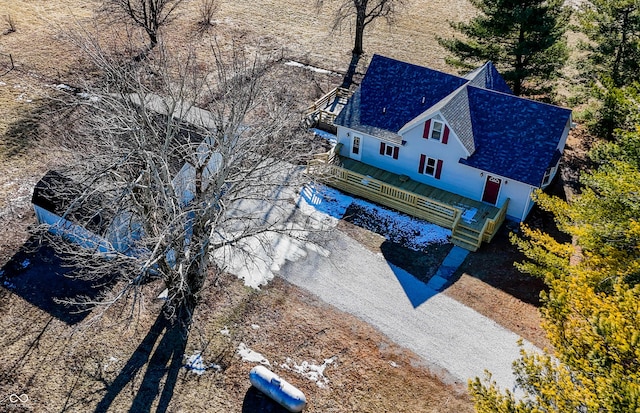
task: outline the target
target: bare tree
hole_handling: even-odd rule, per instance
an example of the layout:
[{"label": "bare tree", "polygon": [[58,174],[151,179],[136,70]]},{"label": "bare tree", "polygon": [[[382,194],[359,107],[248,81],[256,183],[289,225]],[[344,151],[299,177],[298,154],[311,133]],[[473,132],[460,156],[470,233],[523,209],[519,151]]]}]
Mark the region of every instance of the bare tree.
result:
[{"label": "bare tree", "polygon": [[[364,52],[363,45],[364,31],[367,26],[377,19],[381,17],[385,19],[387,23],[392,24],[399,7],[405,5],[405,0],[341,0],[334,19],[334,29],[341,27],[345,22],[350,20],[355,14],[355,36],[353,54],[359,56]],[[317,0],[317,6],[321,8],[326,0]]]},{"label": "bare tree", "polygon": [[219,8],[219,4],[218,0],[200,0],[199,10],[199,14],[200,18],[198,23],[202,30],[205,30],[212,26],[213,26],[213,19],[214,15],[218,12]]},{"label": "bare tree", "polygon": [[171,22],[177,8],[184,0],[104,0],[105,10],[119,15],[123,14],[132,20],[134,24],[142,28],[146,33],[150,42],[149,49],[153,49],[157,45],[161,28]]},{"label": "bare tree", "polygon": [[14,33],[16,30],[15,20],[13,18],[11,14],[4,15],[4,19],[8,26],[8,29],[5,30],[3,34],[6,35],[12,33]]},{"label": "bare tree", "polygon": [[[62,215],[77,223],[81,229],[66,228],[63,236],[85,246],[80,248],[53,235],[54,244],[67,255],[75,258],[80,264],[79,276],[96,278],[116,273],[121,286],[95,304],[111,304],[138,291],[146,280],[160,278],[169,292],[164,311],[168,319],[188,324],[204,285],[223,270],[231,252],[237,254],[245,239],[276,231],[296,236],[296,229],[286,222],[293,208],[283,192],[300,184],[298,162],[305,146],[298,130],[298,116],[293,116],[286,97],[265,84],[270,62],[247,58],[237,51],[224,58],[218,47],[212,47],[213,67],[209,76],[201,72],[203,63],[190,56],[172,61],[159,49],[138,65],[120,65],[89,44],[87,48],[96,64],[104,70],[106,87],[81,94],[80,109],[85,114],[72,130],[72,139],[82,144],[83,153],[78,163],[64,172],[78,184],[70,186],[68,181],[53,185],[49,192],[64,203]],[[46,228],[55,233],[59,226]]]}]

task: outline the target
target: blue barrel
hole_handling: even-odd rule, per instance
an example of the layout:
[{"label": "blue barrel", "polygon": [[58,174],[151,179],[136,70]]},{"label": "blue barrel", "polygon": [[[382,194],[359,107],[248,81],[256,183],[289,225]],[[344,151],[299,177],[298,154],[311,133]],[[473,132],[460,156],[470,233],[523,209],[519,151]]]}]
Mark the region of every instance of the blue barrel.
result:
[{"label": "blue barrel", "polygon": [[249,374],[251,384],[261,391],[266,395],[291,412],[301,412],[306,405],[306,397],[300,390],[283,379],[262,365],[254,367]]}]

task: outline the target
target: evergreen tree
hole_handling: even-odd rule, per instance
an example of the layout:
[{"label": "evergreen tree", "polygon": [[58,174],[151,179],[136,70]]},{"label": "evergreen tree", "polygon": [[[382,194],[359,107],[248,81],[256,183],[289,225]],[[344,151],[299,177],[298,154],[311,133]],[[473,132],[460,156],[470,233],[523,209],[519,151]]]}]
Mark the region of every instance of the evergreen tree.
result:
[{"label": "evergreen tree", "polygon": [[470,0],[481,13],[467,23],[452,23],[452,27],[464,35],[464,39],[439,39],[440,44],[453,54],[454,58],[447,60],[451,64],[470,68],[489,59],[496,64],[516,95],[538,92],[542,89],[548,89],[547,81],[556,77],[568,58],[565,35],[570,14],[570,9],[564,6],[563,0]]},{"label": "evergreen tree", "polygon": [[590,93],[599,103],[591,115],[592,125],[594,132],[605,136],[609,139],[613,138],[615,129],[628,129],[629,121],[628,117],[629,105],[625,97],[630,94],[637,94],[637,84],[640,80],[640,2],[636,0],[592,0],[583,3],[578,14],[578,29],[587,36],[588,41],[581,43],[581,48],[587,52],[581,62],[581,69],[590,88]]},{"label": "evergreen tree", "polygon": [[476,379],[469,384],[478,413],[563,412],[640,412],[640,157],[640,132],[625,134],[617,143],[606,143],[591,154],[600,167],[594,172],[586,175],[582,181],[584,189],[579,198],[571,204],[543,194],[538,194],[538,201],[543,208],[554,213],[560,229],[574,237],[578,245],[559,243],[547,234],[523,226],[524,237],[513,239],[530,261],[518,265],[520,270],[543,278],[550,290],[543,296],[543,325],[554,348],[553,353],[535,354],[526,353],[514,364],[517,380],[526,397],[518,399],[511,393],[499,391],[489,378],[484,381]]}]

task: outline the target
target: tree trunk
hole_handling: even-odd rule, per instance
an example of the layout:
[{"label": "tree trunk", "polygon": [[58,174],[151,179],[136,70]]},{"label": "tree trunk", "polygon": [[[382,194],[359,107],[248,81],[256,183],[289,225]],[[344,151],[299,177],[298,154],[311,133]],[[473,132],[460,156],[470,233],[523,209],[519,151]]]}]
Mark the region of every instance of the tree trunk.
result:
[{"label": "tree trunk", "polygon": [[622,56],[626,54],[625,49],[628,40],[629,20],[631,10],[627,9],[624,11],[623,18],[621,24],[622,37],[619,45],[616,51],[616,56],[613,64],[611,76],[615,87],[620,88],[623,84],[621,73]]},{"label": "tree trunk", "polygon": [[524,28],[522,24],[520,26],[519,33],[518,42],[516,46],[515,61],[515,73],[514,78],[513,91],[516,96],[520,96],[522,93],[522,87],[524,76],[522,72],[524,67],[522,54],[521,50],[518,50],[525,41],[525,37]]},{"label": "tree trunk", "polygon": [[366,15],[365,14],[366,10],[361,7],[357,10],[356,17],[356,21],[355,38],[354,47],[352,53],[359,56],[363,53],[363,37],[365,26],[365,19]]}]

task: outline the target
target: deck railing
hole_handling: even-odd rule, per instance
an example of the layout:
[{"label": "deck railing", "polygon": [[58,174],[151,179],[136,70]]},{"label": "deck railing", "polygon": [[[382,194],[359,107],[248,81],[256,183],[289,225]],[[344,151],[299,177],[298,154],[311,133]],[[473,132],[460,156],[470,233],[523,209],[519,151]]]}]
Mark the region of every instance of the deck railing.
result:
[{"label": "deck railing", "polygon": [[337,87],[321,97],[312,105],[307,108],[307,117],[311,118],[315,121],[332,125],[337,115],[338,114],[329,110],[325,110],[331,103],[336,101],[341,105],[345,105],[350,96],[350,92],[348,89]]},{"label": "deck railing", "polygon": [[320,178],[328,184],[342,190],[371,200],[400,211],[451,229],[460,219],[461,211],[454,207],[430,198],[407,191],[372,178],[335,165],[326,164],[320,172]]},{"label": "deck railing", "polygon": [[308,108],[307,113],[312,113],[320,109],[327,107],[329,103],[338,100],[342,103],[345,104],[350,95],[349,90],[341,87],[336,87],[324,95]]},{"label": "deck railing", "polygon": [[508,197],[501,207],[497,215],[493,218],[487,219],[484,230],[481,234],[482,234],[482,240],[485,242],[490,242],[496,234],[498,230],[506,218],[506,214],[510,199]]},{"label": "deck railing", "polygon": [[455,244],[474,251],[479,248],[482,242],[490,242],[496,234],[506,217],[509,199],[505,201],[494,217],[486,219],[481,229],[475,229],[461,222],[462,211],[458,208],[439,201],[410,192],[371,177],[354,172],[336,165],[334,161],[338,158],[342,144],[338,144],[328,152],[315,155],[308,163],[307,171],[326,183],[332,186],[352,194],[357,195],[414,216],[442,226],[452,230],[452,240]]}]

